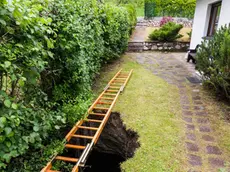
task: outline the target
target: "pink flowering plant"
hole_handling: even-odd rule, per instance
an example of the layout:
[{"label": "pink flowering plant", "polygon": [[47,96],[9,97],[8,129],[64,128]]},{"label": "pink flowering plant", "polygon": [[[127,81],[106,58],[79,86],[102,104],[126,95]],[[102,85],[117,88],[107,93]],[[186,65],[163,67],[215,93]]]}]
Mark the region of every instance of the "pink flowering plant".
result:
[{"label": "pink flowering plant", "polygon": [[166,16],[162,18],[160,22],[160,27],[164,25],[169,22],[173,22],[173,18],[170,16]]}]

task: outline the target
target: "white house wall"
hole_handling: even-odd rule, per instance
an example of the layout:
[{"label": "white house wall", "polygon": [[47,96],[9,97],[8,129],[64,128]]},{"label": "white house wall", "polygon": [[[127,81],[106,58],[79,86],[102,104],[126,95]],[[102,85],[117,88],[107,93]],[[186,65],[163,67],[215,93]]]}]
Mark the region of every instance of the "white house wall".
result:
[{"label": "white house wall", "polygon": [[[203,37],[207,35],[207,33],[209,22],[211,8],[211,4],[221,1],[219,0],[197,0],[195,15],[194,17],[193,30],[191,41],[190,48],[193,49],[197,46],[196,45],[201,43]],[[222,0],[222,6],[220,15],[218,28],[222,25],[229,24],[230,22],[230,0]]]},{"label": "white house wall", "polygon": [[221,25],[226,25],[227,23],[227,26],[230,22],[230,0],[223,0],[222,2],[222,6],[220,16],[219,23],[218,27],[220,28]]}]

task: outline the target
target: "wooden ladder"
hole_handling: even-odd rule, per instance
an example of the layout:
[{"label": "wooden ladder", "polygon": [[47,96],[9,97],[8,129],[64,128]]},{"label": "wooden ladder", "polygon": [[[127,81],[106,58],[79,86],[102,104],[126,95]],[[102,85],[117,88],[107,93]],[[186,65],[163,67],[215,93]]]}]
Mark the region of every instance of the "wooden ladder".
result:
[{"label": "wooden ladder", "polygon": [[[124,89],[133,71],[125,72],[121,69],[110,81],[104,89],[104,90],[90,107],[87,112],[87,116],[85,119],[78,121],[66,136],[65,139],[65,149],[75,149],[76,151],[80,151],[79,158],[74,157],[70,157],[58,155],[54,155],[54,156],[40,172],[61,172],[56,170],[52,170],[52,166],[55,161],[63,161],[67,163],[74,163],[74,168],[73,166],[72,172],[78,172],[80,167],[84,167],[87,159],[93,147],[97,142],[102,132],[105,125],[110,117],[111,111],[115,104],[119,95]],[[85,145],[75,144],[77,143],[73,142],[74,139],[84,139]],[[82,143],[81,141],[78,142]]]}]

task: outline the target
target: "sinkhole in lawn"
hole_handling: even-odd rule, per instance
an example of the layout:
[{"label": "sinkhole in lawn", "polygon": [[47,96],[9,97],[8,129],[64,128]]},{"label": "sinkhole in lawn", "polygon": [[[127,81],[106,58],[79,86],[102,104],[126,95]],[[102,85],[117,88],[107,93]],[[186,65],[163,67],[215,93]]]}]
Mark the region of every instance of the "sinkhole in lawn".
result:
[{"label": "sinkhole in lawn", "polygon": [[103,153],[96,151],[92,151],[92,152],[87,162],[87,164],[84,170],[82,171],[87,172],[121,172],[120,165],[120,163],[124,162],[125,160],[123,157],[116,155],[111,154]]},{"label": "sinkhole in lawn", "polygon": [[110,117],[98,141],[90,155],[88,159],[85,168],[82,170],[85,172],[121,172],[120,164],[128,159],[133,157],[136,149],[140,146],[138,140],[138,134],[130,129],[126,129],[126,127],[123,123],[120,117],[120,114],[116,112],[112,112]]}]

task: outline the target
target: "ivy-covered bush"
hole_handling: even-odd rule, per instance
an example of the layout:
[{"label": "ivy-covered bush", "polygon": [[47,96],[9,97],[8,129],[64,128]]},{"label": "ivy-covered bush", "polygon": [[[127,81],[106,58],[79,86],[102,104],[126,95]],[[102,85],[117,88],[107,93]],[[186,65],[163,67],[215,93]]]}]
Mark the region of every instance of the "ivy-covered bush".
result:
[{"label": "ivy-covered bush", "polygon": [[197,54],[197,62],[196,67],[202,75],[204,79],[204,82],[215,89],[217,93],[226,96],[229,100],[230,98],[230,27],[225,26],[225,27],[220,28],[216,34],[214,36],[212,40],[207,41],[203,41],[201,45]]},{"label": "ivy-covered bush", "polygon": [[9,4],[7,0],[0,1],[0,113],[0,171],[36,171],[40,171],[41,168],[56,150],[52,148],[61,147],[61,141],[67,131],[86,111],[91,101],[92,94],[91,89],[94,77],[99,71],[102,64],[118,56],[125,51],[130,33],[134,24],[135,12],[127,7],[119,7],[101,4],[96,0],[47,0],[43,1],[39,0],[16,0]]},{"label": "ivy-covered bush", "polygon": [[175,41],[177,39],[181,38],[182,36],[179,32],[183,27],[183,25],[174,23],[175,22],[168,22],[159,29],[155,30],[149,35],[149,39],[155,41]]}]

